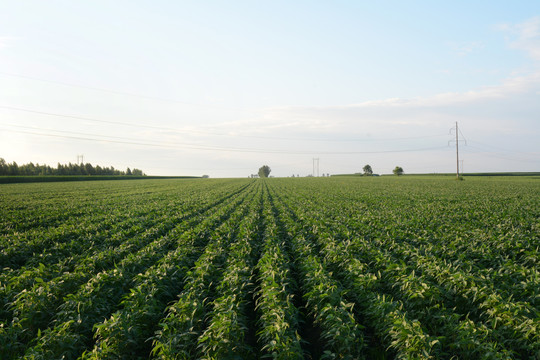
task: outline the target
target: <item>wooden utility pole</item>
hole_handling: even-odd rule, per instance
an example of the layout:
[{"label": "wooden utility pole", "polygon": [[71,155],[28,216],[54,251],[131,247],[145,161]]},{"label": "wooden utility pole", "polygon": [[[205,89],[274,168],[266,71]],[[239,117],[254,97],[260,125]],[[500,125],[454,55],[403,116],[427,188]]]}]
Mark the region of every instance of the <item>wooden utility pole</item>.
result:
[{"label": "wooden utility pole", "polygon": [[[455,127],[450,129],[450,135],[453,129],[455,132],[455,140],[450,140],[448,143],[449,147],[452,141],[455,141],[456,145],[456,179],[459,180],[460,178],[460,169],[459,148],[459,140],[460,142],[459,135],[460,132],[458,127],[458,123],[456,120]],[[465,145],[467,145],[467,141],[462,134],[463,141],[465,141]],[[462,167],[462,172],[463,170],[463,165]]]},{"label": "wooden utility pole", "polygon": [[459,180],[459,148],[458,129],[458,123],[456,120],[456,126],[455,130],[456,136],[456,162],[457,166],[456,169],[456,179]]}]

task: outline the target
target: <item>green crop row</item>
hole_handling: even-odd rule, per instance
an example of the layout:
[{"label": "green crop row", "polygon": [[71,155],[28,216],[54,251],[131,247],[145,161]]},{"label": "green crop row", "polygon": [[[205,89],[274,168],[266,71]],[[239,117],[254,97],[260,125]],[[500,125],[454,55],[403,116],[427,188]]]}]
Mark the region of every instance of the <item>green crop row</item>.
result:
[{"label": "green crop row", "polygon": [[302,179],[172,179],[104,182],[17,184],[0,184],[0,359],[226,359],[247,358],[304,359],[540,359],[540,281],[538,253],[540,249],[540,181],[529,179],[471,179],[465,182],[430,177],[389,178],[339,177]]},{"label": "green crop row", "polygon": [[[295,203],[298,220],[307,219],[311,224],[311,232],[319,244],[320,254],[340,277],[343,285],[350,290],[350,297],[357,304],[371,304],[364,315],[376,315],[375,308],[393,298],[395,303],[392,307],[401,311],[406,325],[406,316],[420,321],[408,321],[411,335],[417,333],[416,340],[403,342],[405,351],[409,352],[415,349],[412,343],[418,344],[425,338],[423,349],[414,357],[450,357],[459,353],[461,358],[533,358],[540,353],[537,336],[539,322],[538,309],[535,305],[537,276],[523,277],[522,273],[535,274],[536,270],[528,270],[521,265],[505,268],[506,260],[502,262],[503,270],[493,271],[517,276],[528,285],[522,286],[531,290],[531,296],[525,297],[528,301],[516,302],[501,289],[511,288],[513,284],[494,284],[489,278],[463,266],[454,266],[445,259],[443,250],[439,249],[438,254],[426,253],[424,246],[411,246],[411,241],[401,233],[398,237],[394,228],[372,222],[370,207],[365,204],[366,199],[356,202],[350,198],[357,195],[340,197],[335,204],[323,195],[321,201],[315,201],[313,193],[296,189],[295,195],[284,200],[289,203]],[[391,211],[391,202],[375,205],[389,207],[382,215],[396,219],[401,217],[399,209]],[[399,333],[389,328],[378,333],[383,341]],[[420,218],[415,221],[423,225],[408,228],[408,232],[421,230],[424,235],[424,228],[430,225]],[[368,290],[376,296],[372,303],[368,302],[363,294]],[[525,246],[525,252],[531,246],[538,237],[531,236]],[[536,225],[517,219],[525,225],[525,234]],[[399,338],[389,344],[394,348],[400,344]],[[492,268],[498,265],[499,259],[495,258],[491,261]],[[379,323],[372,316],[371,325],[376,327]],[[388,318],[388,314],[381,310],[381,318]],[[396,348],[396,356],[400,357],[402,350]],[[278,193],[288,193],[286,189],[281,188]],[[508,249],[513,246],[502,243]],[[433,216],[426,211],[427,218]],[[522,274],[513,272],[517,268]],[[334,212],[339,205],[340,212]],[[320,191],[315,197],[321,197]],[[353,246],[343,246],[348,243]]]},{"label": "green crop row", "polygon": [[150,268],[146,273],[139,275],[137,281],[139,285],[131,289],[129,294],[125,296],[121,304],[122,309],[117,311],[101,324],[94,325],[96,342],[93,351],[84,357],[97,359],[114,358],[125,356],[135,359],[143,354],[147,356],[150,351],[150,339],[156,330],[156,325],[160,319],[165,308],[176,296],[183,286],[186,273],[195,263],[213,263],[219,254],[218,250],[223,251],[224,241],[215,235],[230,231],[230,225],[241,219],[246,212],[242,210],[249,193],[242,193],[240,198],[220,208],[210,216],[205,217],[193,230],[186,231],[182,236],[195,237],[197,242],[205,239],[204,251],[201,256],[201,246],[195,248],[194,257],[185,257],[186,246],[178,247],[174,252],[163,257],[157,266]]}]

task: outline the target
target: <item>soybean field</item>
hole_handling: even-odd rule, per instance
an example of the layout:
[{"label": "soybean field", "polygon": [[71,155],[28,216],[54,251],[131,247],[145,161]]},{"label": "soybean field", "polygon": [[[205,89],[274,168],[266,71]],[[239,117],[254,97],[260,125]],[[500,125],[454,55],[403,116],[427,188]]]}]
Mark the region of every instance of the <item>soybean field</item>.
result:
[{"label": "soybean field", "polygon": [[387,177],[366,177],[238,179],[179,179],[0,184],[0,359],[485,359],[540,359],[540,178],[475,177],[460,182],[448,177]]}]

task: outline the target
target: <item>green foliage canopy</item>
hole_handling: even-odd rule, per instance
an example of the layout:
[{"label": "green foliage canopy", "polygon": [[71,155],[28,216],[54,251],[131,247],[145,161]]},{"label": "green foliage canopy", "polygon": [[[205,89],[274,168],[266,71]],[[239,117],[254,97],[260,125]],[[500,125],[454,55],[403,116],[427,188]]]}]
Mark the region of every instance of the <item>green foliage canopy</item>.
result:
[{"label": "green foliage canopy", "polygon": [[260,168],[259,169],[258,174],[260,178],[267,178],[269,175],[271,171],[270,167],[267,165],[265,165]]},{"label": "green foliage canopy", "polygon": [[11,163],[7,163],[3,158],[0,158],[0,176],[33,176],[56,175],[56,176],[67,175],[121,175],[146,176],[141,169],[133,169],[127,168],[126,172],[113,168],[115,167],[102,167],[98,165],[94,166],[89,163],[74,164],[70,163],[66,165],[58,163],[56,168],[47,165],[33,164],[32,162],[23,165],[19,165],[15,162]]},{"label": "green foliage canopy", "polygon": [[402,167],[398,166],[396,166],[393,171],[394,174],[399,176],[402,175],[403,175],[404,171]]},{"label": "green foliage canopy", "polygon": [[363,167],[363,171],[365,176],[369,176],[373,175],[373,171],[371,166],[368,164]]}]

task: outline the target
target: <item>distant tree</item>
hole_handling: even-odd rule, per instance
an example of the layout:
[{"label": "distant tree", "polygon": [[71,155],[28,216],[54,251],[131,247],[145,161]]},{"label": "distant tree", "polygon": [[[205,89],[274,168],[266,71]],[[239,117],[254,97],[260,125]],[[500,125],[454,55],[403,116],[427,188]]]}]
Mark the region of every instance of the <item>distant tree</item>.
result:
[{"label": "distant tree", "polygon": [[95,175],[95,170],[93,166],[89,163],[86,163],[85,166],[85,170],[87,175]]},{"label": "distant tree", "polygon": [[129,167],[126,172],[115,169],[112,166],[103,168],[98,165],[94,166],[89,163],[84,164],[70,163],[64,165],[59,163],[58,163],[56,168],[46,165],[35,164],[31,162],[27,164],[19,165],[15,162],[11,163],[7,163],[3,158],[0,158],[0,176],[4,176],[8,175],[17,176],[60,175],[64,176],[69,175],[127,175],[146,176],[141,170],[137,169],[130,170]]},{"label": "distant tree", "polygon": [[368,164],[363,167],[364,176],[371,176],[373,173],[372,167]]},{"label": "distant tree", "polygon": [[126,171],[126,175],[131,176],[132,174],[131,169],[128,167]]},{"label": "distant tree", "polygon": [[267,165],[265,165],[260,168],[259,169],[258,174],[260,178],[264,178],[268,177],[271,171],[270,167]]},{"label": "distant tree", "polygon": [[55,170],[48,165],[42,165],[41,168],[39,175],[53,175],[55,174]]},{"label": "distant tree", "polygon": [[403,168],[398,166],[396,166],[393,171],[394,174],[398,176],[402,175],[404,172]]},{"label": "distant tree", "polygon": [[30,163],[22,166],[22,175],[26,175],[30,176],[32,175],[36,175],[36,169],[35,165],[31,162]]},{"label": "distant tree", "polygon": [[14,161],[13,163],[9,164],[8,176],[9,175],[14,175],[12,176],[18,175],[19,168],[17,163]]},{"label": "distant tree", "polygon": [[65,165],[65,174],[63,175],[81,175],[79,169],[80,171],[78,164],[72,164],[70,161],[66,167]]},{"label": "distant tree", "polygon": [[208,176],[210,175],[202,175],[202,178],[206,178],[205,179],[210,177]]},{"label": "distant tree", "polygon": [[0,158],[0,175],[7,175],[8,173],[8,165],[3,158]]}]

